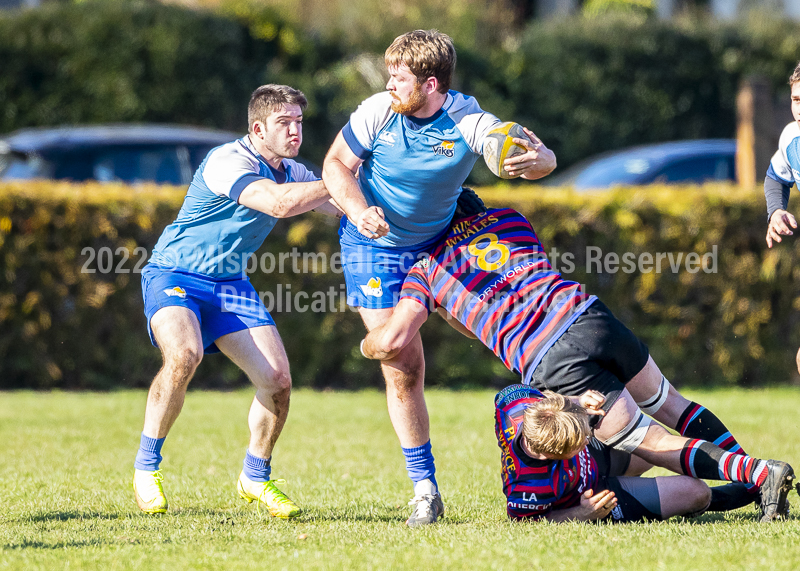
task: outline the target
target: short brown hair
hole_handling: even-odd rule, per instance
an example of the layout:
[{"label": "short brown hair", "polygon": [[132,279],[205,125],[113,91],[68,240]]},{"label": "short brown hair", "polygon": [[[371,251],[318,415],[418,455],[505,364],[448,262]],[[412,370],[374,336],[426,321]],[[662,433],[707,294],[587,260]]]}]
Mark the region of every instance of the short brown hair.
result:
[{"label": "short brown hair", "polygon": [[584,447],[587,439],[591,432],[586,411],[579,405],[561,395],[548,391],[544,391],[545,397],[528,407],[524,413],[523,426],[523,436],[529,449],[533,452],[539,454],[548,454],[563,457],[578,451]]},{"label": "short brown hair", "polygon": [[789,85],[792,86],[796,83],[800,82],[800,63],[798,63],[789,79]]},{"label": "short brown hair", "polygon": [[256,121],[260,121],[265,123],[269,115],[283,106],[291,104],[300,106],[303,111],[306,109],[308,103],[304,94],[300,91],[286,85],[268,84],[259,87],[252,93],[248,107],[248,132]]},{"label": "short brown hair", "polygon": [[456,54],[452,39],[447,35],[436,30],[416,30],[397,37],[387,49],[385,53],[385,62],[387,67],[395,67],[405,64],[416,78],[418,83],[422,83],[430,77],[435,77],[439,84],[438,91],[446,94],[450,87],[456,63]]}]

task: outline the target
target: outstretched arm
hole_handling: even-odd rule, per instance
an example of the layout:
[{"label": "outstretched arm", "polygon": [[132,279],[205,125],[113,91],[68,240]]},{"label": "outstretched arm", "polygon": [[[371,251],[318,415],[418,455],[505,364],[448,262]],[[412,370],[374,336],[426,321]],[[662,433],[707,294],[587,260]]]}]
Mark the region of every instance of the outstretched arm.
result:
[{"label": "outstretched arm", "polygon": [[544,144],[533,132],[528,129],[523,127],[530,140],[516,138],[512,139],[515,143],[528,149],[526,153],[504,160],[504,169],[512,176],[518,175],[527,180],[537,180],[551,173],[557,167],[556,157],[554,153],[548,148]]},{"label": "outstretched arm", "polygon": [[444,319],[448,325],[466,337],[473,339],[477,339],[477,336],[467,328],[453,316],[447,312],[442,306],[436,308],[437,312],[442,319]]},{"label": "outstretched arm", "polygon": [[351,150],[340,131],[333,143],[324,160],[322,177],[331,192],[331,196],[334,200],[362,234],[367,237],[372,239],[384,236],[388,233],[389,227],[384,218],[382,209],[378,207],[369,207],[355,178],[355,174],[362,161]]},{"label": "outstretched arm", "polygon": [[238,203],[277,218],[285,218],[309,211],[327,202],[331,198],[323,181],[301,182],[278,184],[268,179],[260,179],[249,184],[242,192],[238,199]]},{"label": "outstretched arm", "polygon": [[783,241],[781,236],[792,235],[793,229],[797,229],[797,223],[795,217],[787,211],[790,192],[790,187],[773,178],[769,174],[765,177],[764,190],[767,204],[768,216],[768,229],[766,237],[766,241],[769,248],[772,248],[774,243]]},{"label": "outstretched arm", "polygon": [[402,299],[395,308],[390,318],[382,325],[370,331],[361,344],[361,352],[366,358],[381,360],[391,359],[405,347],[419,330],[423,323],[427,320],[428,314],[426,308],[416,301],[411,299]]}]

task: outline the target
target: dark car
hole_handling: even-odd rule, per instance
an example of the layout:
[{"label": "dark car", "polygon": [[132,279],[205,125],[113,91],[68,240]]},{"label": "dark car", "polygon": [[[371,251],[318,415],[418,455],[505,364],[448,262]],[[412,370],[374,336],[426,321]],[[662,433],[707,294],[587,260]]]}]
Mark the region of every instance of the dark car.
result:
[{"label": "dark car", "polygon": [[690,140],[646,145],[605,153],[577,164],[560,174],[544,179],[542,183],[555,186],[570,186],[578,190],[608,188],[613,186],[644,185],[656,183],[673,184],[700,184],[712,181],[735,181],[735,164],[736,142],[732,139],[710,139],[706,140]]},{"label": "dark car", "polygon": [[184,126],[156,125],[104,125],[92,126],[25,129],[0,137],[0,180],[41,178],[79,181],[94,180],[106,182],[115,181],[128,183],[151,182],[163,184],[185,185],[191,182],[194,172],[211,149],[241,137],[243,134]]}]

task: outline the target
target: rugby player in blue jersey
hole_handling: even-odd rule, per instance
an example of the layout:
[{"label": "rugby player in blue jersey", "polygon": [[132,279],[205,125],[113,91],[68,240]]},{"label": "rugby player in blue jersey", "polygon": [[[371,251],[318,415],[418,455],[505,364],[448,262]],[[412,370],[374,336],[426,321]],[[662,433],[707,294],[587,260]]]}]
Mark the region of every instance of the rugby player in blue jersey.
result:
[{"label": "rugby player in blue jersey", "polygon": [[[415,339],[430,311],[436,310],[461,332],[476,338],[490,348],[510,370],[520,374],[525,385],[575,397],[594,389],[604,396],[603,410],[607,413],[594,432],[601,442],[677,473],[697,478],[737,482],[720,491],[721,510],[751,503],[755,498],[745,486],[759,487],[763,522],[788,515],[789,504],[786,498],[794,478],[793,468],[784,462],[748,457],[721,421],[707,409],[684,398],[661,373],[645,345],[594,296],[583,292],[579,283],[566,280],[552,268],[532,227],[521,214],[511,209],[492,209],[457,221],[435,249],[415,265],[404,282],[400,300],[388,322],[370,331],[361,345],[364,356],[374,359],[389,360]],[[661,424],[653,423],[643,412],[680,433],[671,435]]]},{"label": "rugby player in blue jersey", "polygon": [[[797,222],[794,216],[787,211],[791,187],[800,179],[800,64],[799,62],[789,80],[791,95],[791,109],[794,120],[784,128],[779,139],[779,148],[771,159],[764,182],[764,189],[768,213],[768,229],[766,237],[766,241],[769,248],[773,247],[774,242],[782,242],[781,236],[792,235],[797,226]],[[800,353],[798,353],[798,368],[800,371]]]},{"label": "rugby player in blue jersey", "polygon": [[[797,227],[797,221],[794,215],[787,211],[791,188],[800,178],[800,63],[798,63],[789,80],[791,99],[791,109],[794,120],[784,128],[779,138],[779,147],[771,159],[764,182],[764,186],[768,215],[768,225],[766,241],[769,248],[782,241],[782,236],[792,235]],[[796,366],[800,373],[800,349],[796,355]],[[800,491],[800,483],[797,490]]]},{"label": "rugby player in blue jersey", "polygon": [[[457,57],[451,38],[439,32],[418,30],[397,37],[384,55],[389,74],[387,91],[368,98],[358,108],[336,138],[324,162],[323,177],[332,197],[345,213],[339,233],[349,305],[357,307],[368,331],[384,323],[391,315],[407,272],[419,254],[429,250],[448,229],[463,184],[482,151],[485,134],[501,122],[494,116],[483,111],[474,98],[449,89]],[[408,473],[414,484],[413,512],[407,523],[412,526],[433,523],[445,511],[437,485],[429,432],[429,421],[424,396],[424,361],[421,339],[417,335],[404,349],[381,364],[386,383],[389,415],[403,450]],[[507,172],[532,180],[548,175],[556,166],[555,155],[528,130],[529,140],[516,140],[529,151],[505,162]]]},{"label": "rugby player in blue jersey", "polygon": [[252,94],[248,109],[249,133],[240,139],[211,150],[194,175],[177,218],[162,233],[142,274],[142,286],[150,340],[162,351],[163,363],[149,390],[140,447],[135,460],[134,489],[137,503],[145,513],[164,513],[168,508],[160,468],[162,443],[181,410],[187,386],[204,354],[222,352],[245,372],[257,389],[248,416],[250,437],[242,471],[237,482],[238,494],[248,501],[263,502],[273,516],[286,518],[298,515],[301,510],[270,481],[272,450],[288,414],[291,385],[288,360],[275,324],[244,272],[251,255],[259,248],[278,220],[314,209],[337,212],[322,181],[292,158],[297,156],[302,140],[302,120],[307,101],[303,93],[285,85],[263,85]]}]

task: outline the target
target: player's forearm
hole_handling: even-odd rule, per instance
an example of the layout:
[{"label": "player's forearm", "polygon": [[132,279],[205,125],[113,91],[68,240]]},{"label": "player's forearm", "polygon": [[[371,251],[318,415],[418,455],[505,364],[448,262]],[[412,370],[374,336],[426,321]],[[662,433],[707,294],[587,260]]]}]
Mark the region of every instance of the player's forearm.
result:
[{"label": "player's forearm", "polygon": [[764,191],[768,213],[768,220],[771,220],[772,214],[777,210],[787,210],[791,188],[767,175],[764,182]]},{"label": "player's forearm", "polygon": [[351,221],[355,221],[368,206],[354,175],[350,169],[336,157],[328,156],[324,161],[322,178],[329,190],[331,198],[335,201]]},{"label": "player's forearm", "polygon": [[369,332],[361,344],[361,352],[366,358],[378,360],[385,360],[390,359],[403,349],[392,341],[388,332],[387,323]]},{"label": "player's forearm", "polygon": [[271,181],[263,180],[252,183],[244,190],[239,198],[239,203],[277,218],[284,218],[307,212],[321,205],[329,200],[330,196],[323,182],[319,181],[296,183],[277,184]]},{"label": "player's forearm", "polygon": [[445,320],[448,325],[466,337],[473,339],[477,339],[477,336],[467,328],[453,316],[447,312],[442,306],[435,308],[440,317]]}]

